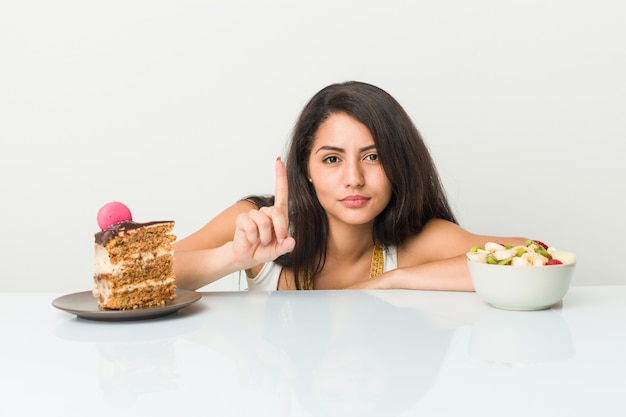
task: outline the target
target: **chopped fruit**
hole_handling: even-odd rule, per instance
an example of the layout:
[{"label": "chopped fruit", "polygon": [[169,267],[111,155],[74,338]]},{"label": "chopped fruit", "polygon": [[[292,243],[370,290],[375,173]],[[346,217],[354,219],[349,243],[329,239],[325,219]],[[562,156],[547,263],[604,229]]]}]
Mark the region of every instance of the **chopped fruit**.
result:
[{"label": "chopped fruit", "polygon": [[513,245],[490,242],[486,242],[484,247],[476,246],[472,247],[466,255],[468,260],[475,262],[497,265],[528,266],[533,266],[554,265],[563,264],[563,261],[553,258],[553,254],[557,253],[556,249],[549,247],[540,241],[534,240],[527,240],[525,245],[511,246]]},{"label": "chopped fruit", "polygon": [[548,246],[544,243],[543,242],[538,240],[534,240],[534,242],[535,242],[541,246],[546,250],[548,250]]}]

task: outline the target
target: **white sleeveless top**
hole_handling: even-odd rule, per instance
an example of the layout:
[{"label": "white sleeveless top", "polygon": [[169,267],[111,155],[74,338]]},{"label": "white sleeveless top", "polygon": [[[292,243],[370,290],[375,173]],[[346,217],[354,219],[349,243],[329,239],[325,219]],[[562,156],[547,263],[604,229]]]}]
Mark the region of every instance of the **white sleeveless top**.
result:
[{"label": "white sleeveless top", "polygon": [[[257,276],[253,278],[248,278],[244,271],[239,271],[239,280],[246,279],[249,291],[268,291],[277,290],[279,278],[282,267],[274,262],[267,262]],[[387,272],[394,269],[397,269],[397,248],[394,246],[384,247],[384,259],[383,272]]]}]

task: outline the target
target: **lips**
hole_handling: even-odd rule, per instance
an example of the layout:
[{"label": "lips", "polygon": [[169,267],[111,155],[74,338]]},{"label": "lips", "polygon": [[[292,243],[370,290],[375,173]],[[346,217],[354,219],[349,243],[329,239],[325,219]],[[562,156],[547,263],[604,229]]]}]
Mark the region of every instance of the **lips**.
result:
[{"label": "lips", "polygon": [[360,195],[351,195],[339,200],[347,207],[361,207],[365,205],[370,199],[371,198]]}]

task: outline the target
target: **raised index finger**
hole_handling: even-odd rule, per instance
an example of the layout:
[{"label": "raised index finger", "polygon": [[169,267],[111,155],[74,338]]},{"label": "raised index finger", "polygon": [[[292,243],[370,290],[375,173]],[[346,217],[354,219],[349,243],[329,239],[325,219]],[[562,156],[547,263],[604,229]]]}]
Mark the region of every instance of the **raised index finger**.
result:
[{"label": "raised index finger", "polygon": [[274,206],[279,208],[287,214],[288,202],[288,184],[286,170],[285,166],[281,158],[279,156],[276,160],[275,169],[276,174],[275,191],[275,197]]}]

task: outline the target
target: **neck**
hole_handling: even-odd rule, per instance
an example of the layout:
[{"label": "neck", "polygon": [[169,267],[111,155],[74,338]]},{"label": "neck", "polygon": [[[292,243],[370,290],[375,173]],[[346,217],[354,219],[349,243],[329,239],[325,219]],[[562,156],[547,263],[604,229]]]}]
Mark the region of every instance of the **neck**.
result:
[{"label": "neck", "polygon": [[345,261],[353,262],[365,256],[370,256],[374,246],[372,238],[372,230],[370,226],[357,231],[353,229],[348,232],[330,233],[328,241],[327,255],[329,259],[337,259]]}]

